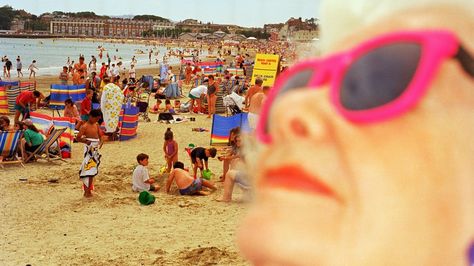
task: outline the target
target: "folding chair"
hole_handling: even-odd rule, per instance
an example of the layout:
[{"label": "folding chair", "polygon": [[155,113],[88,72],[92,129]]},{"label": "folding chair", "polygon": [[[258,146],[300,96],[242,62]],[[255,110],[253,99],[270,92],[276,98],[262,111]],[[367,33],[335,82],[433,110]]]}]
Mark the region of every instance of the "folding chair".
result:
[{"label": "folding chair", "polygon": [[[64,128],[60,129],[53,129],[53,130],[48,138],[29,156],[26,160],[27,163],[31,158],[40,159],[45,159],[49,162],[52,160],[59,160],[66,161],[62,158],[61,153],[59,147],[59,139],[61,135],[65,132],[67,128]],[[52,154],[49,153],[50,148],[55,142],[57,143],[58,151],[58,155]],[[46,157],[45,158],[41,155],[46,155]]]},{"label": "folding chair", "polygon": [[0,161],[0,166],[3,170],[5,164],[12,164],[19,163],[24,167],[21,157],[18,156],[18,148],[20,141],[19,141],[23,135],[23,131],[20,130],[16,131],[0,131],[0,155],[3,157]]}]

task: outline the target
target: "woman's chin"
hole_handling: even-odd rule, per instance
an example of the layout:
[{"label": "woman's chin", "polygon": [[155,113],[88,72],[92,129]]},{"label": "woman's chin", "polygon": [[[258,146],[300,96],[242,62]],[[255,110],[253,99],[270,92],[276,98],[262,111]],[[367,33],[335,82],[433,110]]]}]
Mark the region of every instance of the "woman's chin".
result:
[{"label": "woman's chin", "polygon": [[338,236],[338,221],[340,221],[341,209],[339,205],[326,199],[309,196],[299,193],[290,193],[278,190],[269,190],[260,195],[253,207],[243,221],[238,232],[238,244],[245,257],[256,265],[325,265],[329,263],[327,254],[331,251],[335,244]]}]

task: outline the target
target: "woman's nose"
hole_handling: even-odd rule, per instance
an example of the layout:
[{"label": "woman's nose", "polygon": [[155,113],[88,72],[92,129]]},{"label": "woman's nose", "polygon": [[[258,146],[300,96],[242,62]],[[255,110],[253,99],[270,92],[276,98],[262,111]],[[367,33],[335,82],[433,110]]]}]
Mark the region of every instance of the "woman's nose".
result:
[{"label": "woman's nose", "polygon": [[325,137],[328,131],[327,126],[328,117],[327,116],[327,98],[324,100],[320,98],[325,97],[324,92],[306,88],[296,90],[283,95],[281,99],[278,99],[273,107],[271,112],[269,130],[273,140],[277,142],[284,141],[301,140],[317,140]]}]

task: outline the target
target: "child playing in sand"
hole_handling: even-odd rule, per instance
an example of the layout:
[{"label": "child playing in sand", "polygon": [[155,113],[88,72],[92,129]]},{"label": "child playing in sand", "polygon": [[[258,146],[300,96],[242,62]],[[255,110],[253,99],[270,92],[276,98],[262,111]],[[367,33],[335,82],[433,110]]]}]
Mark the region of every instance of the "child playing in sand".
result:
[{"label": "child playing in sand", "polygon": [[181,101],[179,100],[175,100],[174,103],[174,108],[175,112],[178,112],[178,114],[181,106]]},{"label": "child playing in sand", "polygon": [[167,172],[168,174],[171,170],[172,166],[177,160],[178,162],[178,145],[177,143],[174,139],[173,133],[170,128],[168,128],[164,135],[164,139],[163,150],[165,154],[165,158],[167,162]]},{"label": "child playing in sand", "polygon": [[146,168],[149,163],[149,155],[141,153],[136,157],[139,164],[133,172],[132,179],[132,190],[136,192],[149,191],[158,191],[160,187],[159,185],[152,185],[156,182],[154,179],[149,177],[148,169]]},{"label": "child playing in sand", "polygon": [[[196,178],[197,174],[197,169],[199,168],[201,172],[201,176],[204,169],[208,170],[208,158],[210,157],[214,158],[216,156],[217,150],[214,148],[207,149],[202,147],[197,147],[192,150],[190,156],[191,156],[191,160],[193,164],[193,168],[194,178]],[[203,162],[204,160],[204,164],[203,166]]]},{"label": "child playing in sand", "polygon": [[195,180],[188,172],[184,170],[184,165],[181,161],[176,161],[173,166],[173,170],[170,174],[167,181],[166,186],[166,192],[169,193],[172,182],[175,180],[177,186],[181,195],[192,195],[196,194],[203,195],[209,195],[209,193],[205,191],[201,191],[203,186],[211,189],[216,191],[216,188],[213,183],[199,178]]},{"label": "child playing in sand", "polygon": [[162,102],[158,94],[155,94],[156,104],[151,108],[149,112],[155,114],[159,112],[160,108],[160,106]]},{"label": "child playing in sand", "polygon": [[101,155],[99,154],[99,150],[103,144],[102,137],[102,133],[99,127],[98,121],[99,121],[101,114],[99,110],[91,110],[88,116],[87,122],[82,125],[76,138],[78,142],[84,142],[84,158],[80,170],[79,174],[81,179],[83,183],[84,193],[84,197],[92,197],[93,183],[93,179],[98,173],[98,169],[100,162]]},{"label": "child playing in sand", "polygon": [[164,112],[167,113],[171,113],[171,114],[175,113],[175,111],[172,106],[171,103],[172,102],[168,99],[166,99],[165,102],[165,108]]}]

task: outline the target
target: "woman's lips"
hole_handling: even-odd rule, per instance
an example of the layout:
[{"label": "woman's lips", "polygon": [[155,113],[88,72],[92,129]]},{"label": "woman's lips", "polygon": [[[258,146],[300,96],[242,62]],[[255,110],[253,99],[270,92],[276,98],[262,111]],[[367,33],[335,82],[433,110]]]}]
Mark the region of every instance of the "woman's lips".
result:
[{"label": "woman's lips", "polygon": [[279,187],[290,190],[294,190],[317,195],[322,196],[333,198],[339,201],[340,199],[338,195],[329,186],[322,182],[314,176],[310,175],[300,167],[294,166],[288,165],[290,166],[285,166],[268,170],[265,172],[263,177],[260,182],[263,188],[268,187]]}]

